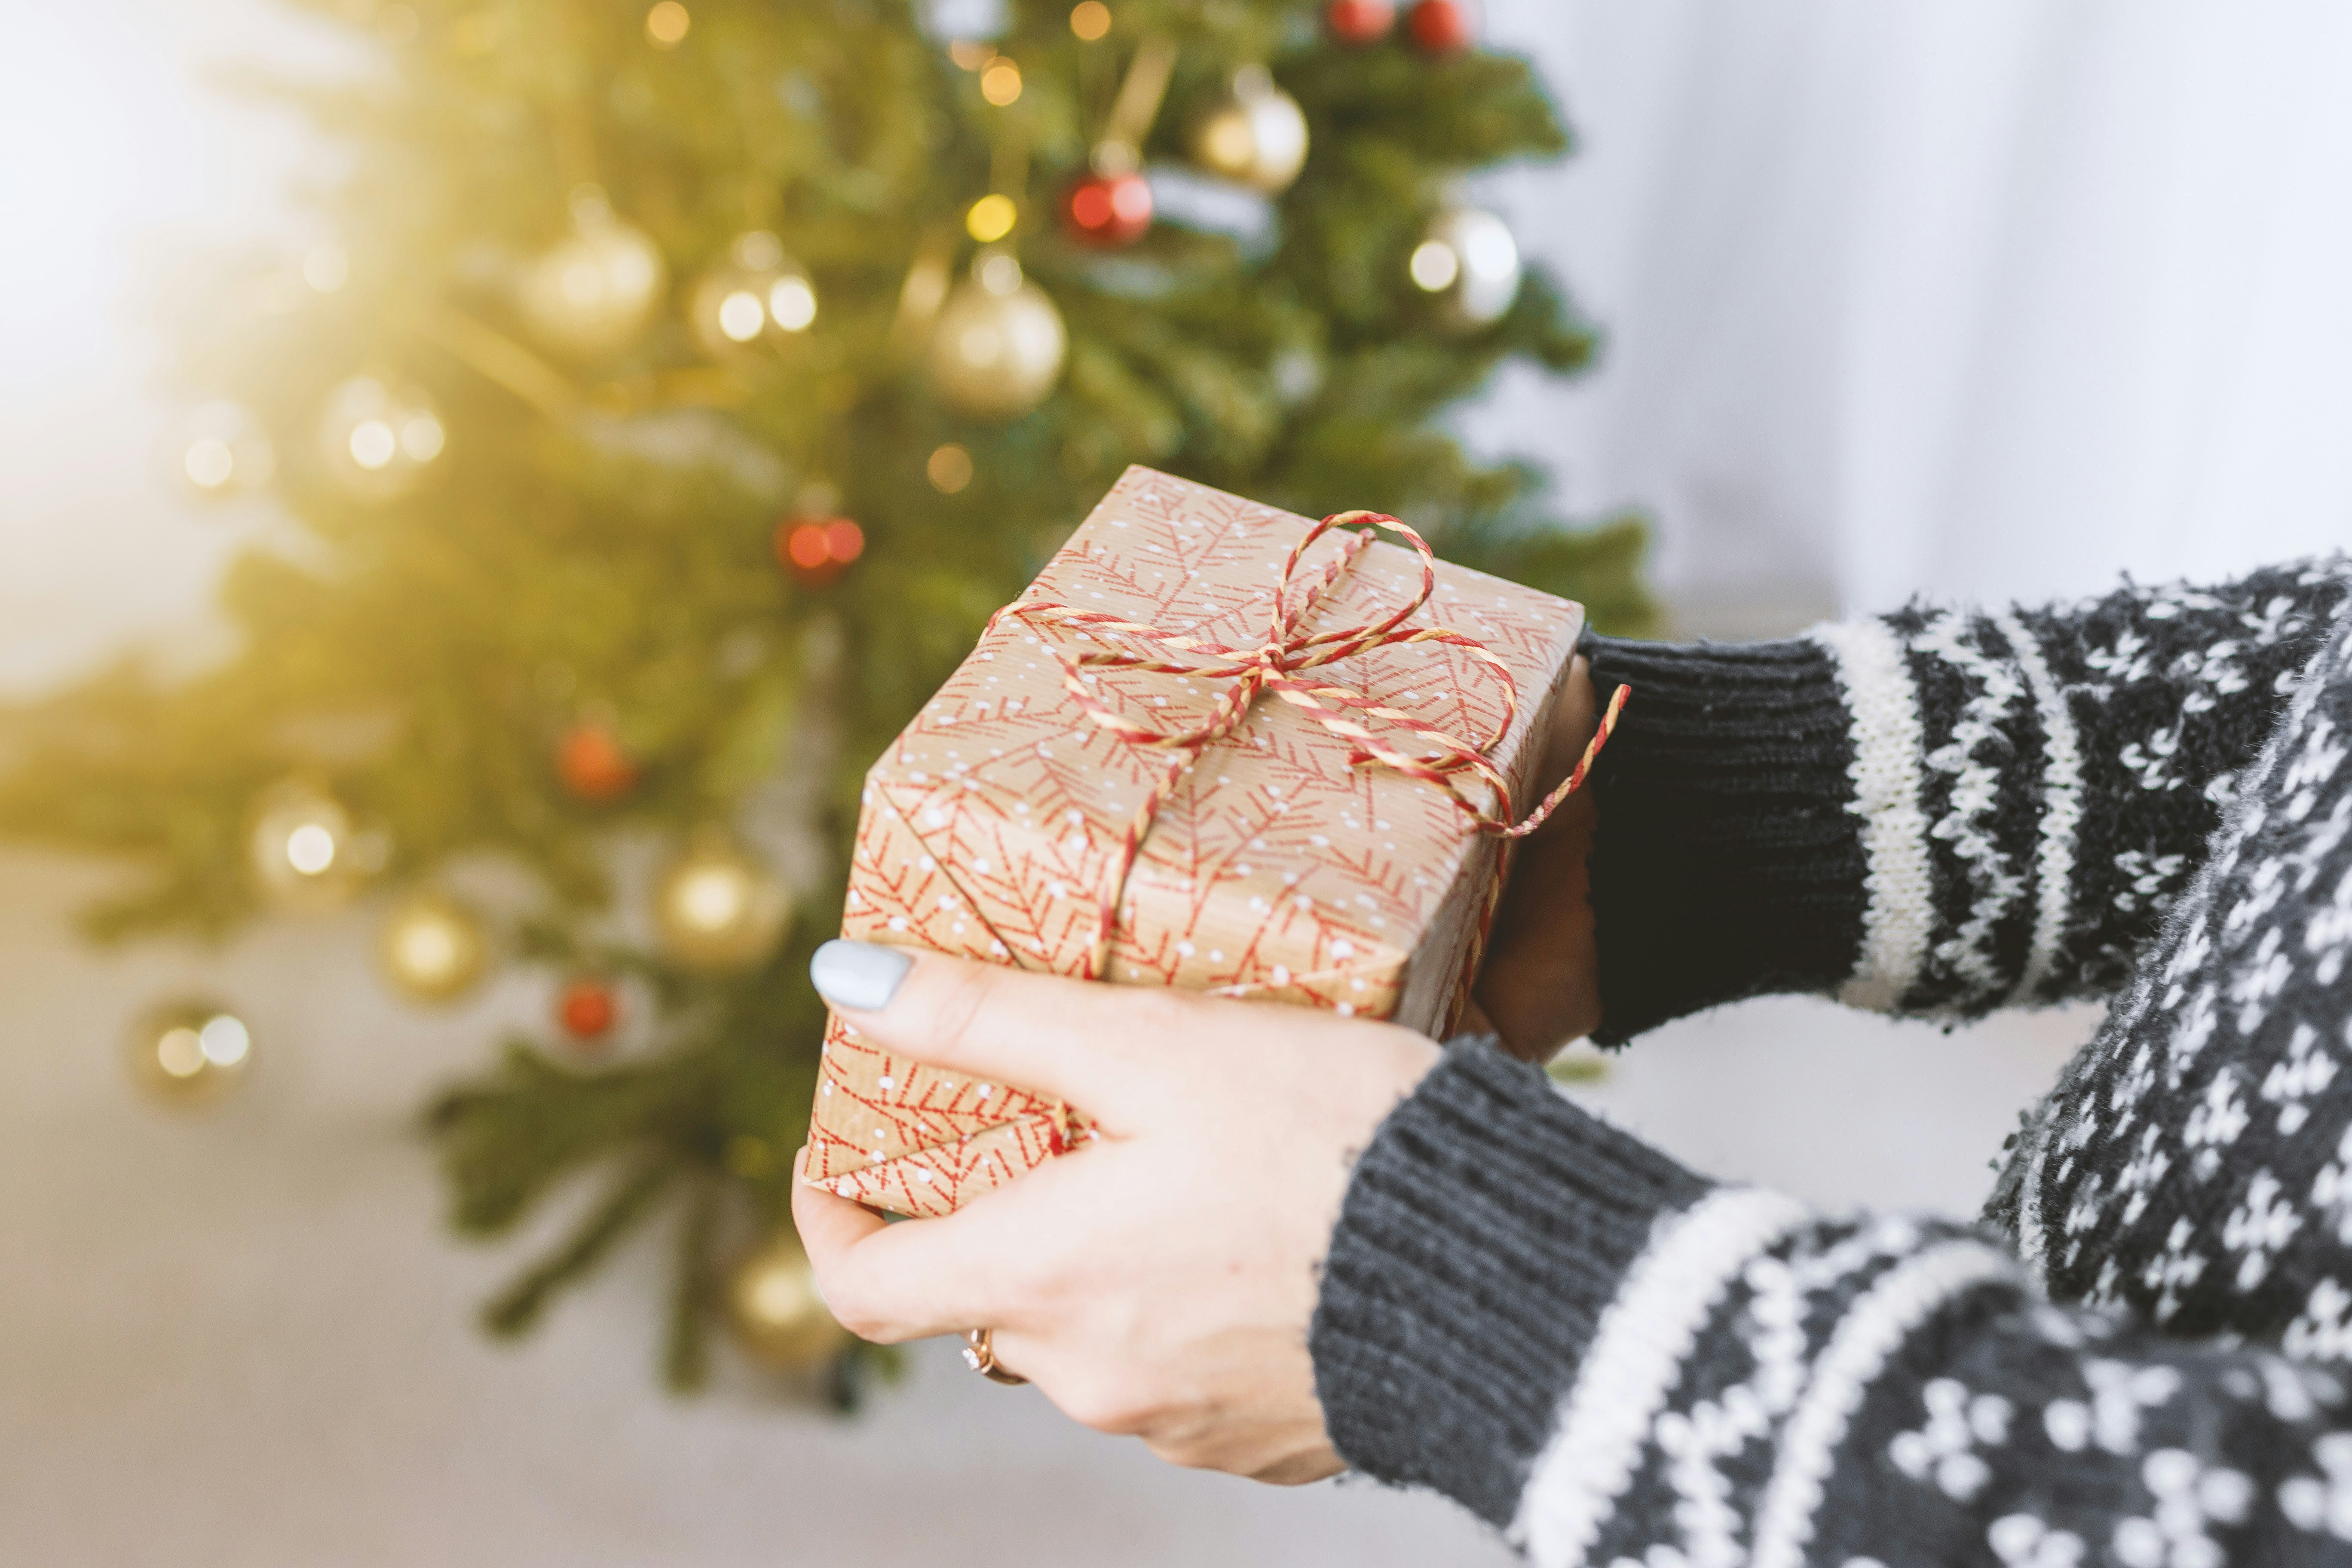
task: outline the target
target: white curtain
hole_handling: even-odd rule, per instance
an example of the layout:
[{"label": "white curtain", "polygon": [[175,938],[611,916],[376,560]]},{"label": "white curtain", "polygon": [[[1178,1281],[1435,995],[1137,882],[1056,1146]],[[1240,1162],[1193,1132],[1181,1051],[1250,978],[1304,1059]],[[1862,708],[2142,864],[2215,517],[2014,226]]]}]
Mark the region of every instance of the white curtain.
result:
[{"label": "white curtain", "polygon": [[1468,426],[1480,446],[1543,456],[1580,510],[1638,502],[1660,521],[1657,578],[1693,623],[1741,630],[1818,610],[1885,607],[1914,594],[1984,598],[2092,592],[2126,569],[2145,577],[2216,574],[2352,540],[2352,9],[2330,0],[1491,0],[1489,37],[1538,59],[1580,134],[1573,163],[1507,175],[1482,189],[1606,328],[1602,368],[1570,389],[1509,375]]}]

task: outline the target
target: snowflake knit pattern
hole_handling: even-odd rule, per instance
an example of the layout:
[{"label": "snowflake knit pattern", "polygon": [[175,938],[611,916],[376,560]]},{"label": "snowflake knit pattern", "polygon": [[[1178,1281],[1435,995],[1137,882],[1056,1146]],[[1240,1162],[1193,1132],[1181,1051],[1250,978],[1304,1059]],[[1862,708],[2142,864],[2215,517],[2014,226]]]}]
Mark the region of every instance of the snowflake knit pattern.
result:
[{"label": "snowflake knit pattern", "polygon": [[1737,996],[1805,989],[1880,1010],[1949,1018],[2078,995],[2113,996],[2107,1021],[2022,1125],[1979,1226],[1902,1215],[1824,1215],[1780,1193],[1713,1184],[1591,1115],[1487,1045],[1461,1044],[1387,1121],[1356,1167],[1327,1261],[1310,1345],[1331,1436],[1353,1466],[1384,1481],[1443,1489],[1497,1525],[1537,1563],[1632,1568],[1895,1568],[1915,1563],[2156,1568],[2352,1561],[2352,566],[2336,561],[2270,570],[2215,589],[2133,588],[2074,606],[1986,614],[1918,606],[1770,645],[1681,647],[1594,641],[1595,684],[1642,689],[1596,776],[1602,826],[1591,863],[1608,1042]]}]

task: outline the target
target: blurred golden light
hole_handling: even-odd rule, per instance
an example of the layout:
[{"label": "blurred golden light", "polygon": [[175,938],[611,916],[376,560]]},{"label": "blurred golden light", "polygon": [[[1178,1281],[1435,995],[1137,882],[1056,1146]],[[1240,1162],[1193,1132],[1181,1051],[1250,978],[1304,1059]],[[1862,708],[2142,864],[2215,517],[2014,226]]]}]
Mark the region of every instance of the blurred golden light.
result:
[{"label": "blurred golden light", "polygon": [[928,380],[933,391],[960,414],[992,420],[1010,419],[1035,405],[1059,379],[1067,353],[1067,332],[1060,312],[1042,289],[1022,279],[1018,262],[1003,251],[992,249],[982,253],[971,281],[957,287],[941,307],[927,355]]},{"label": "blurred golden light", "polygon": [[648,39],[657,47],[665,49],[673,48],[684,39],[691,26],[691,18],[687,7],[677,0],[661,0],[647,12],[645,26]]},{"label": "blurred golden light", "polygon": [[813,287],[804,278],[788,277],[775,283],[770,293],[768,302],[769,311],[776,325],[788,331],[799,331],[812,324],[818,308]]},{"label": "blurred golden light", "polygon": [[569,258],[555,276],[562,299],[574,305],[593,305],[601,299],[604,288],[604,269],[595,258],[584,257]]},{"label": "blurred golden light", "polygon": [[301,264],[301,271],[304,280],[320,293],[332,293],[341,289],[348,278],[349,267],[348,257],[341,247],[331,243],[322,243],[307,253]]},{"label": "blurred golden light", "polygon": [[217,1068],[233,1068],[245,1062],[250,1051],[250,1037],[246,1026],[233,1016],[220,1015],[210,1018],[198,1032],[199,1049],[204,1059]]},{"label": "blurred golden light", "polygon": [[190,480],[205,490],[216,490],[228,482],[234,475],[235,466],[234,455],[228,442],[215,437],[205,437],[191,443],[184,455],[184,468]]},{"label": "blurred golden light", "polygon": [[449,1001],[469,990],[484,973],[488,956],[482,924],[469,908],[445,894],[422,889],[406,896],[391,910],[378,938],[378,959],[384,974],[401,992],[422,1002]]},{"label": "blurred golden light", "polygon": [[275,471],[276,449],[249,413],[233,403],[213,402],[192,408],[182,434],[178,456],[181,473],[196,491],[209,498],[264,488]]},{"label": "blurred golden light", "polygon": [[315,877],[325,873],[334,863],[338,851],[336,837],[328,826],[318,823],[306,823],[293,829],[287,837],[284,852],[287,863],[295,871],[305,877]]},{"label": "blurred golden light", "polygon": [[381,419],[365,419],[352,427],[349,441],[352,458],[363,469],[373,471],[383,469],[397,453],[398,442],[391,427]]},{"label": "blurred golden light", "polygon": [[1189,138],[1192,158],[1208,172],[1273,196],[1286,189],[1300,173],[1308,153],[1309,128],[1298,103],[1277,86],[1263,66],[1248,66],[1235,71],[1226,93],[1205,107],[1191,125]]},{"label": "blurred golden light", "polygon": [[989,294],[1001,297],[1009,296],[1020,290],[1024,276],[1017,258],[1009,254],[1000,252],[984,258],[975,269],[975,275],[982,288]]},{"label": "blurred golden light", "polygon": [[[362,375],[342,384],[329,395],[320,422],[320,440],[333,476],[362,499],[383,500],[404,492],[421,482],[446,445],[446,431],[428,398],[420,389],[388,384],[375,375]],[[246,458],[240,448],[237,457],[241,478]]]},{"label": "blurred golden light", "polygon": [[816,315],[817,302],[814,286],[774,234],[756,229],[737,237],[724,256],[709,266],[695,284],[687,315],[702,347],[714,356],[724,357],[759,341],[771,326],[782,332],[798,332],[809,326]]},{"label": "blurred golden light", "polygon": [[1253,161],[1256,150],[1254,128],[1245,117],[1229,115],[1216,119],[1203,134],[1203,144],[1209,160],[1219,169],[1245,165]]},{"label": "blurred golden light", "polygon": [[404,968],[424,973],[438,973],[455,967],[460,952],[460,942],[448,928],[436,924],[421,923],[404,928],[399,933],[394,943],[398,963]]},{"label": "blurred golden light", "polygon": [[1023,85],[1021,73],[1016,64],[1009,58],[1000,56],[991,62],[981,75],[981,89],[982,95],[991,104],[1000,107],[1008,106],[1021,98]]},{"label": "blurred golden light", "polygon": [[1452,331],[1473,331],[1500,319],[1509,310],[1519,292],[1521,268],[1517,244],[1507,224],[1496,215],[1475,208],[1454,206],[1433,216],[1411,258],[1408,270],[1415,285],[1439,297],[1436,319]]},{"label": "blurred golden light", "polygon": [[1112,19],[1108,7],[1099,0],[1083,0],[1070,14],[1069,23],[1072,32],[1082,40],[1094,41],[1105,37],[1111,28]]},{"label": "blurred golden light", "polygon": [[376,15],[376,26],[379,35],[384,41],[397,46],[413,42],[419,32],[419,19],[415,11],[408,5],[398,4],[386,6]]},{"label": "blurred golden light", "polygon": [[517,282],[518,301],[535,335],[551,346],[577,356],[608,353],[632,340],[660,306],[666,270],[664,257],[648,234],[616,216],[601,187],[584,184],[572,194],[572,230],[526,266]]},{"label": "blurred golden light", "polygon": [[1409,264],[1411,277],[1416,285],[1426,291],[1436,292],[1451,287],[1460,272],[1460,260],[1452,247],[1439,239],[1424,240],[1412,253]]},{"label": "blurred golden light", "polygon": [[782,1321],[814,1308],[821,1309],[822,1303],[806,1278],[795,1277],[782,1270],[763,1270],[751,1279],[745,1292],[745,1304],[750,1310],[766,1320]]},{"label": "blurred golden light", "polygon": [[266,791],[256,805],[247,839],[249,865],[260,892],[279,908],[313,912],[335,907],[359,889],[371,860],[389,846],[373,846],[368,840],[377,836],[356,833],[346,808],[314,782],[291,778]]},{"label": "blurred golden light", "polygon": [[769,270],[779,267],[784,258],[781,242],[774,234],[764,230],[753,230],[740,236],[734,243],[732,252],[737,262],[748,270]]},{"label": "blurred golden light", "polygon": [[951,60],[961,68],[969,71],[977,71],[997,57],[993,46],[982,41],[965,39],[959,39],[950,42],[949,50]]},{"label": "blurred golden light", "polygon": [[401,426],[399,442],[402,452],[419,463],[429,462],[440,453],[446,443],[446,433],[440,422],[432,414],[420,412],[410,416]]},{"label": "blurred golden light", "polygon": [[130,1067],[137,1083],[160,1102],[191,1109],[214,1100],[240,1081],[250,1065],[255,1045],[244,1023],[215,1004],[183,1001],[162,1007],[135,1023],[128,1039]]},{"label": "blurred golden light", "polygon": [[[839,1353],[850,1342],[847,1333],[830,1315],[817,1289],[810,1265],[796,1238],[785,1230],[737,1264],[727,1284],[728,1318],[738,1345],[757,1363],[779,1370],[803,1372]],[[729,1159],[735,1162],[735,1142],[730,1140]]]},{"label": "blurred golden light", "polygon": [[1013,228],[1018,214],[1017,206],[1010,197],[1000,194],[992,194],[977,200],[968,211],[966,227],[971,237],[983,244],[993,243],[1005,237]]},{"label": "blurred golden light", "polygon": [[192,1078],[204,1069],[205,1059],[199,1031],[185,1026],[167,1030],[158,1041],[155,1049],[156,1065],[171,1078],[183,1079]]},{"label": "blurred golden light", "polygon": [[993,368],[999,360],[1006,357],[1006,345],[1001,326],[992,321],[976,321],[964,329],[954,340],[963,360],[984,370]]},{"label": "blurred golden light", "polygon": [[720,303],[718,313],[719,325],[725,336],[735,342],[748,342],[758,336],[765,324],[765,312],[758,296],[748,290],[738,289],[727,295]]},{"label": "blurred golden light", "polygon": [[973,478],[973,466],[968,449],[960,444],[949,443],[936,448],[926,463],[927,477],[935,489],[944,494],[955,494],[965,489]]},{"label": "blurred golden light", "polygon": [[567,206],[575,226],[584,229],[596,228],[610,223],[615,216],[608,195],[601,185],[592,181],[578,184],[567,194]]},{"label": "blurred golden light", "polygon": [[675,908],[682,924],[706,931],[722,930],[737,921],[750,903],[751,891],[748,877],[734,867],[705,866],[694,868],[679,879],[674,891]]},{"label": "blurred golden light", "polygon": [[722,834],[704,832],[662,872],[655,887],[652,912],[657,935],[667,956],[685,969],[709,973],[746,967],[767,960],[783,935],[791,919],[789,895],[781,881],[763,865]]},{"label": "blurred golden light", "polygon": [[592,288],[591,298],[601,297],[608,280],[613,289],[623,292],[636,292],[647,289],[658,280],[660,274],[657,256],[648,250],[632,247],[614,256],[602,270],[605,276]]}]

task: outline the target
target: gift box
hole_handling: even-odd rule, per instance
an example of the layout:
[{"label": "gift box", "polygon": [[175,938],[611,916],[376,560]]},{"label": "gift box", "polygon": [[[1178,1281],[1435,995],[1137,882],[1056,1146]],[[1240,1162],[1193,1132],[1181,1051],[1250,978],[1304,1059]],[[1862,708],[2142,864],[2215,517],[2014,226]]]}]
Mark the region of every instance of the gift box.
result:
[{"label": "gift box", "polygon": [[[1360,513],[1319,523],[1148,469],[1131,468],[867,774],[842,927],[844,936],[1119,984],[1176,986],[1386,1019],[1441,1037],[1465,1000],[1519,818],[1583,617],[1579,605],[1430,557],[1409,529]],[[1091,1136],[1082,1111],[1013,1086],[969,1080],[881,1053],[835,1016],[826,1034],[804,1180],[875,1206],[914,1216],[945,1214]]]}]

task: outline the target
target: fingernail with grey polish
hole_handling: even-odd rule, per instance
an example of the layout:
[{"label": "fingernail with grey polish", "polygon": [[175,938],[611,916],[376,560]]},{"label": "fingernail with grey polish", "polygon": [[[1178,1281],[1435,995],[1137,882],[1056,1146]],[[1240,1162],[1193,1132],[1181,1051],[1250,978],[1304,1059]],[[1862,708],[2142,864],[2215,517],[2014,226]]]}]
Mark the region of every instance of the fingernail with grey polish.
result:
[{"label": "fingernail with grey polish", "polygon": [[912,957],[902,950],[885,945],[836,939],[824,942],[813,956],[810,973],[814,987],[830,1004],[848,1009],[872,1011],[887,1007],[911,966]]}]

